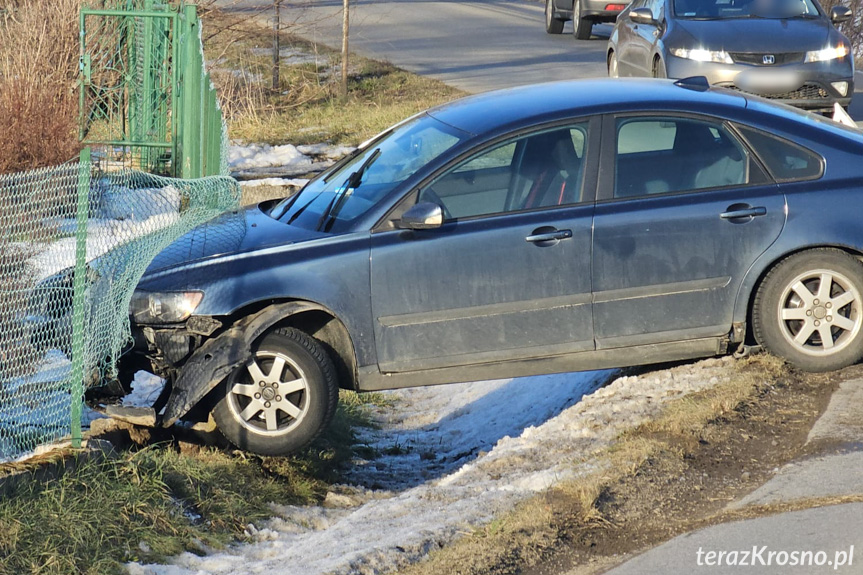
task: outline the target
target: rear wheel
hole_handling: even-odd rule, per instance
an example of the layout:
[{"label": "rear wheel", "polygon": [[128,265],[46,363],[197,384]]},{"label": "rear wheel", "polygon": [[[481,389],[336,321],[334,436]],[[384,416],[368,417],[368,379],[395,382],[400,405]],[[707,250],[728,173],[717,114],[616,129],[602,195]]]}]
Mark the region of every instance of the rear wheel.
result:
[{"label": "rear wheel", "polygon": [[619,78],[618,63],[616,54],[612,50],[609,54],[607,61],[608,76],[611,78]]},{"label": "rear wheel", "polygon": [[545,7],[545,18],[546,32],[549,34],[562,34],[564,26],[564,21],[557,19],[554,13],[553,0],[546,0]]},{"label": "rear wheel", "polygon": [[262,455],[284,455],[300,449],[316,438],[333,417],[338,400],[338,389],[334,366],[321,345],[307,334],[292,328],[274,330],[265,336],[256,344],[251,358],[245,365],[235,370],[223,383],[223,397],[213,410],[213,416],[218,427],[229,441],[242,449]]},{"label": "rear wheel", "polygon": [[770,271],[759,287],[753,306],[753,328],[756,339],[769,351],[785,358],[791,363],[807,371],[829,371],[843,368],[858,362],[863,356],[863,263],[846,253],[836,249],[820,249],[806,251],[787,258]]},{"label": "rear wheel", "polygon": [[574,0],[573,5],[573,14],[572,18],[573,26],[573,34],[576,39],[581,40],[586,40],[590,39],[593,25],[593,21],[582,16],[583,9],[581,0]]},{"label": "rear wheel", "polygon": [[657,56],[654,60],[653,67],[653,78],[667,78],[667,73],[665,65],[661,58]]}]

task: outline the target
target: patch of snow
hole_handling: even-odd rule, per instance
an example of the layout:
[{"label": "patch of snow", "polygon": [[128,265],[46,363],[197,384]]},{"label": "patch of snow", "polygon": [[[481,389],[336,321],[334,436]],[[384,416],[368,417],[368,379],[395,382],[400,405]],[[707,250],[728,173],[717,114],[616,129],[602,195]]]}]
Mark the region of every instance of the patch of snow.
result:
[{"label": "patch of snow", "polygon": [[355,151],[355,147],[340,145],[323,144],[303,145],[296,147],[302,153],[310,156],[323,157],[333,160],[337,160]]},{"label": "patch of snow", "polygon": [[297,147],[290,144],[278,146],[271,146],[267,144],[250,144],[246,145],[231,145],[228,154],[228,164],[232,170],[245,170],[253,168],[299,166],[311,165],[312,161],[310,157],[299,151]]},{"label": "patch of snow", "polygon": [[165,385],[166,381],[160,377],[146,371],[141,370],[135,373],[134,378],[131,384],[132,391],[122,398],[122,405],[129,407],[151,407],[158,397]]},{"label": "patch of snow", "polygon": [[298,178],[294,178],[290,179],[286,178],[265,178],[261,179],[241,181],[240,183],[242,187],[259,187],[263,186],[280,187],[286,187],[301,188],[306,185],[309,181],[308,179]]},{"label": "patch of snow", "polygon": [[379,409],[382,428],[365,431],[365,440],[383,455],[369,461],[358,461],[349,477],[351,485],[335,486],[336,494],[321,507],[273,506],[274,518],[246,530],[250,543],[233,545],[226,550],[201,557],[187,552],[175,558],[172,565],[128,565],[131,575],[278,575],[290,566],[291,575],[352,574],[370,575],[391,572],[414,562],[533,495],[562,480],[573,479],[598,468],[591,456],[613,444],[622,432],[655,417],[666,402],[716,385],[728,378],[730,358],[714,359],[638,376],[620,377],[600,389],[610,372],[578,373],[403,390],[387,393],[395,405]]}]

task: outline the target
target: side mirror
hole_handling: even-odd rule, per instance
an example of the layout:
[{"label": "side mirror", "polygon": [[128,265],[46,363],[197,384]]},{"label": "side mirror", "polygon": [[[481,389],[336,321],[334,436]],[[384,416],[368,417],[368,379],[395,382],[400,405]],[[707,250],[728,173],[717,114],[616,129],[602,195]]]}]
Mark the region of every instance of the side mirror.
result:
[{"label": "side mirror", "polygon": [[845,6],[834,6],[830,12],[830,17],[831,21],[835,24],[839,24],[847,21],[851,18],[852,14],[851,9]]},{"label": "side mirror", "polygon": [[437,228],[443,225],[444,218],[441,206],[430,202],[423,202],[415,205],[406,211],[402,216],[397,227],[404,229],[420,230]]},{"label": "side mirror", "polygon": [[657,23],[650,8],[642,7],[634,9],[629,13],[629,17],[632,22],[639,24],[652,25],[656,25]]}]

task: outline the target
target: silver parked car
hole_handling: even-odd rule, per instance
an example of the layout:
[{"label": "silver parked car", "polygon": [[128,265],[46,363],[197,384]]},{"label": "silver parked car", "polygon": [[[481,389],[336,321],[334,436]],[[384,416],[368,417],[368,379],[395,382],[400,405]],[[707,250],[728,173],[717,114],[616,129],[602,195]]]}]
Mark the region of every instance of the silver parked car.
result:
[{"label": "silver parked car", "polygon": [[573,34],[577,40],[588,40],[591,35],[593,24],[601,22],[614,22],[618,15],[626,6],[626,1],[618,0],[546,0],[545,13],[546,33],[551,34],[562,34],[566,21],[573,20]]},{"label": "silver parked car", "polygon": [[854,68],[851,42],[833,26],[848,20],[852,14],[847,7],[835,6],[828,15],[816,0],[635,0],[619,17],[608,43],[607,62],[610,76],[646,76],[680,78],[704,75],[710,84],[756,94],[811,110],[828,111],[837,103],[847,108],[853,94]]}]

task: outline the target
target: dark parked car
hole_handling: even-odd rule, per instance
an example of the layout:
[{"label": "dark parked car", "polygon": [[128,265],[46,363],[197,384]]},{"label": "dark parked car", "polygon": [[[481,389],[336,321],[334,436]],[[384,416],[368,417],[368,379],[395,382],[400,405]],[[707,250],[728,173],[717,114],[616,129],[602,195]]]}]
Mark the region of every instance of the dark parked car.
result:
[{"label": "dark parked car", "polygon": [[725,354],[753,341],[806,370],[832,370],[857,362],[863,355],[863,223],[863,134],[806,112],[729,91],[708,89],[703,78],[674,83],[656,80],[601,80],[546,84],[478,95],[432,109],[388,130],[291,197],[224,214],[177,241],[152,263],[139,285],[131,310],[138,348],[123,359],[129,372],[141,357],[171,382],[156,408],[165,427],[192,412],[211,413],[224,434],[238,446],[260,453],[287,453],[313,440],[335,411],[338,387],[362,391],[632,365]]},{"label": "dark parked car", "polygon": [[847,109],[854,91],[854,59],[849,39],[834,28],[834,24],[848,20],[852,12],[845,6],[832,7],[829,17],[816,0],[635,0],[619,17],[608,43],[607,62],[610,77],[629,76],[683,78],[704,75],[712,85],[753,93],[810,110],[831,111],[836,102]]},{"label": "dark parked car", "polygon": [[559,34],[563,32],[565,22],[571,20],[573,24],[573,35],[580,40],[588,40],[591,36],[592,28],[595,23],[606,22],[614,22],[618,15],[626,6],[626,2],[610,0],[546,0],[545,13],[546,33],[551,34]]}]

